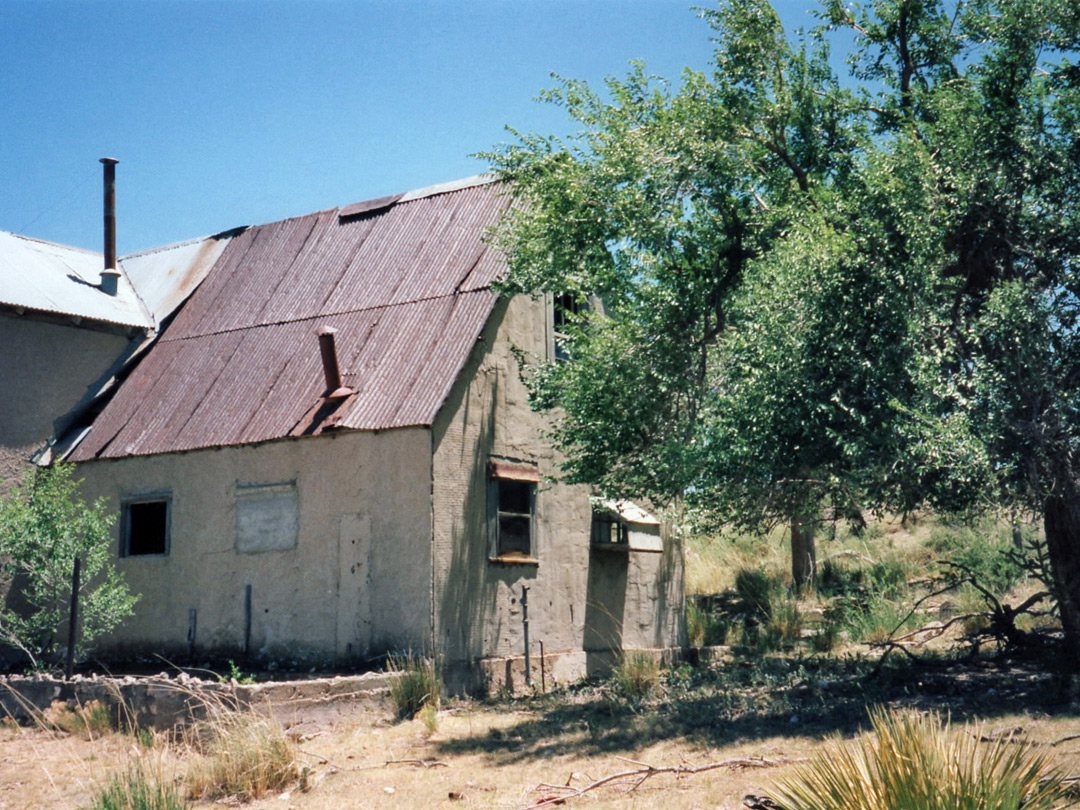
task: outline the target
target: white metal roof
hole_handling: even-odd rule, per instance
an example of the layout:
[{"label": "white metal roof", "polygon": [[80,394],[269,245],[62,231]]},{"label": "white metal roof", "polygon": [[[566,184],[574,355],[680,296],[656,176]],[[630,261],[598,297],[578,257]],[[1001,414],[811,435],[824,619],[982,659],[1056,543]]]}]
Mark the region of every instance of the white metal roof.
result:
[{"label": "white metal roof", "polygon": [[26,309],[134,327],[153,328],[154,322],[151,314],[141,302],[127,279],[121,274],[116,296],[105,294],[99,287],[103,260],[101,254],[32,239],[0,230],[0,303],[19,309]]}]

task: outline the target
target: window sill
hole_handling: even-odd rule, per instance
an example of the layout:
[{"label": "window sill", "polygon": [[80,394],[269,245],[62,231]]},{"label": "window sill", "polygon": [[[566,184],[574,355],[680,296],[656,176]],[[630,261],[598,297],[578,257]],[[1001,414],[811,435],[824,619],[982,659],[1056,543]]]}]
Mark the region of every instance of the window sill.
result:
[{"label": "window sill", "polygon": [[539,560],[537,559],[520,555],[501,555],[488,558],[489,563],[493,563],[503,565],[516,565],[539,566]]}]

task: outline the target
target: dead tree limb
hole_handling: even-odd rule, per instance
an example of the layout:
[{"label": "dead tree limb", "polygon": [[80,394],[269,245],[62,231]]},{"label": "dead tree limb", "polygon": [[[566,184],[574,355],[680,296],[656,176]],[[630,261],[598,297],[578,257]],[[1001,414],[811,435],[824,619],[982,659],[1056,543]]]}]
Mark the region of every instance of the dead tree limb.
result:
[{"label": "dead tree limb", "polygon": [[722,768],[729,768],[733,769],[774,767],[792,762],[804,761],[800,759],[768,759],[761,757],[738,757],[695,766],[684,764],[658,767],[619,757],[625,761],[640,766],[633,769],[619,772],[599,778],[580,788],[542,784],[536,789],[561,791],[562,795],[548,796],[526,807],[525,810],[540,810],[557,804],[561,804],[604,786],[633,781],[628,790],[634,790],[649,778],[662,774],[670,774],[680,778]]}]

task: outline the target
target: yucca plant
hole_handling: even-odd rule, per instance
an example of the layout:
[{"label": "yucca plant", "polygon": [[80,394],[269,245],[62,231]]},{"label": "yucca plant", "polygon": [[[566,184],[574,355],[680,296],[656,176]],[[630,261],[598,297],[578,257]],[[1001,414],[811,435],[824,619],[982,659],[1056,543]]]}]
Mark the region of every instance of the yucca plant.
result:
[{"label": "yucca plant", "polygon": [[1019,810],[1049,810],[1066,802],[1061,775],[1044,756],[1005,737],[982,743],[977,729],[955,730],[936,713],[921,714],[894,712],[878,709],[870,711],[874,734],[860,744],[834,744],[780,784],[775,796],[783,810]]}]

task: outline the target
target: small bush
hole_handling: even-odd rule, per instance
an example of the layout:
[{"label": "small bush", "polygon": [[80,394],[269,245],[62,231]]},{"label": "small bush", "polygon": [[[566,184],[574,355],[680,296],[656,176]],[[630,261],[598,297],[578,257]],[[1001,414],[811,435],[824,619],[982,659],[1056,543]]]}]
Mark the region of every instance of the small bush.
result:
[{"label": "small bush", "polygon": [[101,790],[99,795],[87,810],[185,810],[189,805],[175,785],[148,772],[148,768],[139,761],[129,767],[125,772],[112,776]]},{"label": "small bush", "polygon": [[821,653],[825,653],[830,652],[835,649],[839,642],[841,630],[839,625],[835,621],[823,621],[816,633],[810,637],[811,648],[816,652]]},{"label": "small bush", "polygon": [[722,645],[726,643],[729,629],[729,624],[726,618],[716,614],[702,606],[698,600],[689,599],[687,603],[686,617],[688,638],[690,645],[695,647]]},{"label": "small bush", "polygon": [[864,588],[864,571],[860,568],[846,566],[835,560],[824,560],[818,571],[816,586],[820,594],[837,596],[858,593]]},{"label": "small bush", "polygon": [[735,590],[743,605],[744,612],[750,617],[759,621],[767,620],[772,615],[772,603],[773,597],[780,589],[780,584],[761,570],[745,568],[737,572],[735,579]]},{"label": "small bush", "polygon": [[661,672],[659,661],[652,655],[646,652],[632,652],[624,655],[622,660],[612,673],[611,684],[616,695],[634,703],[646,700],[656,694],[660,688]]},{"label": "small bush", "polygon": [[192,747],[203,755],[193,763],[188,774],[188,788],[193,799],[213,799],[231,796],[245,802],[271,793],[280,791],[296,781],[299,773],[295,745],[288,739],[279,723],[273,719],[239,707],[217,703],[207,703],[207,719],[192,727],[187,738]]},{"label": "small bush", "polygon": [[95,699],[85,704],[77,704],[73,707],[62,701],[55,701],[41,713],[40,722],[44,727],[62,731],[88,739],[93,739],[112,732],[114,728],[113,717],[108,707]]},{"label": "small bush", "polygon": [[1044,756],[1005,737],[990,743],[979,742],[980,733],[967,729],[955,734],[938,714],[906,714],[876,710],[871,713],[874,736],[858,746],[838,744],[819,754],[779,786],[778,797],[782,810],[925,810],[942,807],[959,810],[1048,810],[1065,797],[1061,778]]},{"label": "small bush", "polygon": [[886,641],[896,630],[913,629],[918,619],[910,614],[910,610],[902,605],[883,598],[870,598],[860,609],[851,611],[848,615],[846,621],[852,640],[872,643]]},{"label": "small bush", "polygon": [[388,663],[389,670],[399,676],[390,686],[390,694],[396,708],[396,717],[400,720],[412,719],[427,705],[438,707],[441,685],[432,660],[410,655],[391,657]]}]

